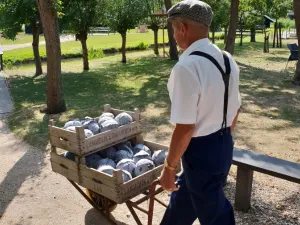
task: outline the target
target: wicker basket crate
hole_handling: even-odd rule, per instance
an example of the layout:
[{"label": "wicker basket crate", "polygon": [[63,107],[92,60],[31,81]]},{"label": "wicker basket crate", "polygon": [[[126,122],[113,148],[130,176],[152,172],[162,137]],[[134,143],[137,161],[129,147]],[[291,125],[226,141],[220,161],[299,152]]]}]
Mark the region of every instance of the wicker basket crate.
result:
[{"label": "wicker basket crate", "polygon": [[[66,159],[58,159],[64,156],[52,152],[51,157],[52,167],[53,171],[57,172],[71,180],[75,181],[81,186],[93,191],[110,199],[115,202],[120,204],[125,202],[130,199],[142,193],[148,189],[152,182],[156,180],[159,176],[163,168],[163,165],[159,166],[148,172],[136,177],[131,180],[127,182],[123,182],[122,171],[120,170],[115,170],[112,176],[87,167],[85,165],[84,159],[79,163]],[[152,151],[161,150],[167,150],[168,146],[163,145],[148,141],[143,141],[141,136],[140,135],[130,140],[136,143],[142,143],[149,147]],[[78,177],[74,178],[72,169],[74,169],[78,164],[77,171]],[[181,163],[177,168],[177,172],[181,172]],[[61,167],[65,169],[62,173],[61,171]],[[69,168],[67,173],[65,168]],[[78,179],[77,181],[74,179]]]},{"label": "wicker basket crate", "polygon": [[85,137],[83,125],[82,127],[76,127],[76,133],[54,126],[54,122],[52,121],[49,126],[50,142],[52,147],[60,148],[74,153],[79,156],[87,155],[99,150],[99,149],[103,149],[113,145],[122,141],[122,140],[126,140],[135,136],[138,134],[142,133],[142,127],[140,123],[140,114],[138,110],[136,110],[133,112],[125,111],[111,108],[110,105],[104,105],[104,112],[112,112],[115,116],[123,112],[125,112],[131,115],[133,119],[132,123],[118,127],[118,128],[107,131],[93,136],[88,138]]}]

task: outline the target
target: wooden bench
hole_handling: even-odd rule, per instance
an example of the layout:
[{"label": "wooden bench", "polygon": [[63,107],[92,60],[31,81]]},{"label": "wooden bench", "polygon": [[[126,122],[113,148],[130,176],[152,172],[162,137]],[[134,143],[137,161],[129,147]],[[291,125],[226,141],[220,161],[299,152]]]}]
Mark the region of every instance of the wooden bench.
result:
[{"label": "wooden bench", "polygon": [[293,182],[300,184],[300,164],[264,155],[258,154],[254,152],[235,148],[234,151],[233,164],[237,166],[237,178],[236,185],[235,206],[236,210],[245,212],[249,210],[251,206],[251,197],[253,176],[253,172],[255,171],[276,177]]},{"label": "wooden bench", "polygon": [[92,34],[95,33],[107,33],[109,36],[110,30],[108,27],[94,27],[90,29],[90,31]]}]

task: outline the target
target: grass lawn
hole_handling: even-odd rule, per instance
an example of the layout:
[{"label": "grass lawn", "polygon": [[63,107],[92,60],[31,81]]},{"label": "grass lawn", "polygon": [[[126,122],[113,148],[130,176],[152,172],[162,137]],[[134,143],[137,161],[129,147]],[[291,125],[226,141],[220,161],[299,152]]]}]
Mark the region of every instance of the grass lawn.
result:
[{"label": "grass lawn", "polygon": [[[9,45],[20,44],[31,43],[33,38],[31,34],[29,35],[24,33],[24,32],[17,34],[16,40],[8,40],[0,36],[0,44],[3,45]],[[43,41],[44,40],[44,36],[42,35],[40,35],[40,41]]]},{"label": "grass lawn", "polygon": [[[129,62],[125,65],[119,63],[120,55],[111,56],[100,59],[90,60],[91,71],[81,73],[82,63],[80,59],[64,61],[62,65],[64,93],[68,108],[67,112],[52,117],[61,125],[69,119],[83,117],[88,115],[95,117],[100,115],[104,104],[109,103],[116,108],[131,110],[137,106],[141,110],[146,138],[167,144],[170,140],[172,128],[169,123],[169,108],[170,104],[166,85],[171,69],[175,62],[165,59],[155,57],[151,51],[128,53]],[[243,99],[243,107],[235,137],[237,147],[250,148],[258,152],[297,162],[300,162],[300,153],[297,147],[300,143],[300,97],[299,88],[291,84],[294,63],[290,64],[288,71],[284,71],[289,52],[285,49],[272,49],[270,54],[262,54],[262,43],[250,43],[246,41],[243,47],[236,46],[236,59],[241,69],[241,91]],[[9,121],[10,128],[18,135],[30,143],[44,149],[48,143],[47,123],[50,118],[38,111],[45,107],[45,97],[46,77],[33,78],[33,65],[20,66],[6,72],[10,82],[12,96],[15,102],[15,112],[10,116]]]},{"label": "grass lawn", "polygon": [[[115,48],[120,49],[122,41],[120,34],[116,33],[117,34],[103,35],[89,35],[87,42],[88,48],[99,49],[104,49]],[[136,47],[142,42],[147,45],[150,45],[154,43],[154,35],[152,30],[146,33],[136,33],[135,30],[130,30],[127,36],[127,40],[126,47]],[[7,51],[3,54],[4,62],[10,61],[13,62],[21,62],[27,60],[34,60],[33,52],[31,47],[24,48]],[[82,50],[80,42],[75,40],[73,41],[65,42],[61,43],[62,54],[66,55],[69,54],[80,54]],[[41,57],[46,57],[46,52],[45,45],[40,45],[40,53]],[[162,30],[159,30],[159,38],[158,42],[163,44],[163,34]],[[168,37],[167,30],[165,30],[165,42],[168,43]],[[23,40],[22,37],[21,35],[19,39]],[[23,37],[25,41],[28,38]],[[217,36],[221,34],[219,33]],[[31,42],[32,40],[28,41]],[[1,38],[0,41],[1,44]]]}]

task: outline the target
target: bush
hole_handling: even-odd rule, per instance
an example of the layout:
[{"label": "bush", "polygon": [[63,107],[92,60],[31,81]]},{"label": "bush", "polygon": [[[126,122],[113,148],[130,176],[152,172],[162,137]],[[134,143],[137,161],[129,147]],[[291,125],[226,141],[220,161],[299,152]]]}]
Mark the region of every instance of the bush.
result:
[{"label": "bush", "polygon": [[217,33],[215,33],[215,39],[218,40],[224,40],[225,36],[225,33],[221,32]]},{"label": "bush", "polygon": [[283,29],[295,29],[296,25],[295,24],[295,20],[292,20],[288,18],[281,18],[280,17],[279,22],[282,26]]},{"label": "bush", "polygon": [[145,42],[141,42],[136,46],[141,50],[145,50],[149,48],[149,45],[144,43]]},{"label": "bush", "polygon": [[88,49],[88,55],[89,59],[103,58],[105,56],[102,49],[95,49],[92,47]]}]

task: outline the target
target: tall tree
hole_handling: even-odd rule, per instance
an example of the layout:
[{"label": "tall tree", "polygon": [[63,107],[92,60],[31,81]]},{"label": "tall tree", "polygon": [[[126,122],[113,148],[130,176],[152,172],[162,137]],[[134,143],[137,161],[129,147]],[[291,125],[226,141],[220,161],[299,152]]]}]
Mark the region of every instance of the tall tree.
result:
[{"label": "tall tree", "polygon": [[110,0],[106,10],[105,18],[106,16],[106,22],[111,29],[117,32],[121,35],[122,39],[122,62],[125,63],[127,62],[126,55],[126,45],[127,31],[130,29],[135,27],[143,18],[147,17],[147,8],[144,1],[138,0]]},{"label": "tall tree", "polygon": [[226,42],[225,50],[230,53],[233,54],[234,54],[234,50],[236,34],[238,20],[238,16],[239,0],[231,0],[231,4],[230,19],[230,23],[229,30]]},{"label": "tall tree", "polygon": [[[298,46],[300,46],[300,1],[298,0],[294,0],[294,9],[296,25],[298,40]],[[293,83],[297,85],[300,85],[300,54],[298,54],[299,56],[296,68],[295,74],[293,79]]]},{"label": "tall tree", "polygon": [[64,98],[62,85],[61,64],[61,52],[59,32],[59,26],[58,22],[57,11],[59,7],[61,2],[58,0],[36,0],[40,14],[40,16],[43,26],[44,34],[46,42],[47,60],[47,107],[46,112],[49,114],[55,114],[60,113],[66,111],[66,106]]},{"label": "tall tree", "polygon": [[63,0],[63,13],[64,15],[62,19],[62,28],[67,31],[75,34],[77,39],[80,40],[82,46],[83,60],[83,70],[89,70],[88,52],[87,41],[89,31],[92,26],[95,26],[104,21],[102,20],[105,8],[105,0]]},{"label": "tall tree", "polygon": [[[175,40],[173,35],[174,35],[173,27],[172,27],[171,23],[168,23],[167,28],[168,26],[168,32],[169,42],[170,50],[169,48],[170,59],[174,60],[178,60],[178,53],[177,44]],[[172,6],[172,1],[170,0],[164,0],[164,2],[167,12]]]},{"label": "tall tree", "polygon": [[264,27],[264,18],[263,16],[267,14],[266,1],[264,0],[249,0],[248,3],[250,12],[248,17],[247,18],[246,23],[249,28],[250,28],[251,36],[251,42],[256,42],[256,25],[260,25],[260,26]]},{"label": "tall tree", "polygon": [[159,55],[158,36],[158,33],[162,19],[158,16],[153,16],[154,13],[159,12],[157,11],[163,12],[162,8],[163,6],[163,0],[144,0],[146,1],[148,18],[146,21],[150,25],[149,28],[153,30],[154,34],[154,53],[157,55]]},{"label": "tall tree", "polygon": [[210,29],[212,33],[212,42],[215,43],[215,33],[218,28],[226,27],[229,20],[227,19],[228,17],[230,5],[228,0],[207,0],[206,2],[212,7],[214,14],[213,20],[211,25],[210,28]]},{"label": "tall tree", "polygon": [[251,10],[248,3],[248,0],[239,0],[238,20],[238,28],[240,32],[240,46],[242,46],[243,42],[243,33],[246,27],[246,21],[249,15],[249,13]]},{"label": "tall tree", "polygon": [[268,14],[276,20],[274,27],[274,33],[273,46],[275,49],[276,38],[277,40],[277,47],[279,47],[278,36],[279,38],[278,30],[279,32],[279,26],[278,21],[280,17],[286,17],[288,10],[291,9],[293,4],[292,0],[266,0],[267,7],[268,11]]},{"label": "tall tree", "polygon": [[8,39],[15,40],[17,35],[21,28],[22,24],[30,25],[32,29],[32,35],[33,39],[32,44],[36,69],[35,76],[41,75],[43,73],[42,69],[42,65],[39,52],[39,39],[42,27],[40,20],[36,2],[35,0],[2,0],[0,7],[0,26],[2,30],[3,35]]}]

